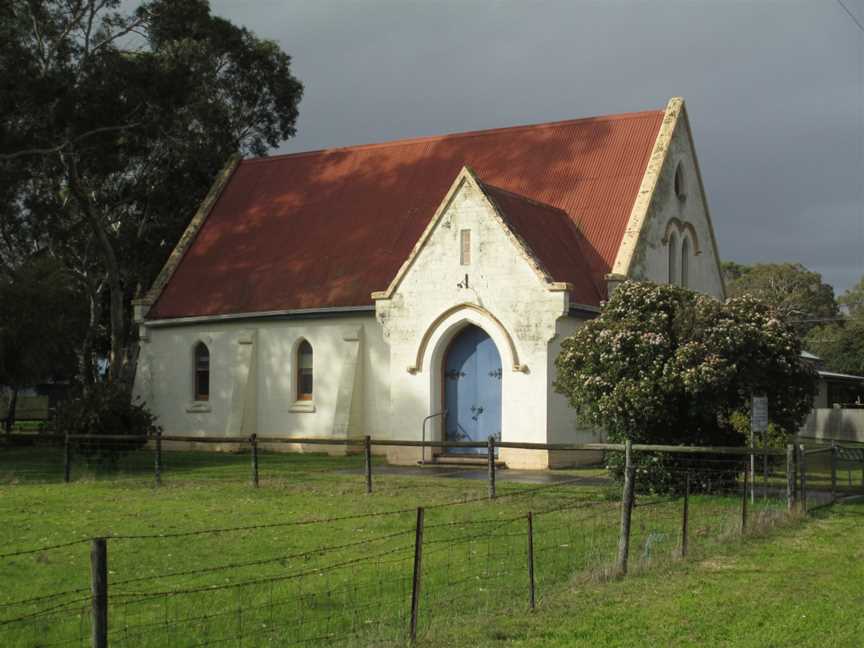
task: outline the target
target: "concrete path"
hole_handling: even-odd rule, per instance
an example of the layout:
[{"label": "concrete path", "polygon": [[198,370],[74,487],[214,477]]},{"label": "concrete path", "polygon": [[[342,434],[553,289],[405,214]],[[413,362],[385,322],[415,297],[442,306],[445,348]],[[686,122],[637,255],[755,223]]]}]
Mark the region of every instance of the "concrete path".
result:
[{"label": "concrete path", "polygon": [[[486,467],[441,465],[410,466],[376,465],[373,468],[373,476],[405,476],[429,478],[479,480],[484,481],[489,478]],[[496,482],[506,482],[530,484],[550,484],[568,482],[584,485],[602,485],[610,483],[609,479],[592,475],[581,476],[576,472],[561,472],[553,470],[522,470],[496,469]],[[346,474],[363,474],[363,468],[340,471]]]}]

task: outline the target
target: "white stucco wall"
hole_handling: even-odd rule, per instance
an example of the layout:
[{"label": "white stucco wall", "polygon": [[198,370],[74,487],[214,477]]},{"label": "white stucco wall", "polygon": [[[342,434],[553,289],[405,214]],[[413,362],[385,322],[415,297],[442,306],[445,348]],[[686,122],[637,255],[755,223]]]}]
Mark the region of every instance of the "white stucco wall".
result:
[{"label": "white stucco wall", "polygon": [[[389,354],[373,314],[278,320],[216,321],[178,326],[149,327],[141,347],[135,390],[157,416],[165,434],[238,436],[247,434],[314,437],[333,436],[381,436],[389,421]],[[314,363],[314,399],[311,405],[296,401],[296,348],[303,338],[312,344]],[[193,347],[202,340],[210,350],[210,400],[197,403],[193,401]]]},{"label": "white stucco wall", "polygon": [[555,361],[560,353],[563,341],[575,333],[588,319],[581,317],[570,316],[559,319],[556,325],[556,334],[549,344],[548,362],[549,366],[548,373],[550,380],[548,391],[549,433],[549,443],[590,443],[602,441],[602,433],[593,427],[584,425],[578,420],[576,410],[570,406],[567,397],[557,392],[554,387],[554,383],[557,372],[555,368]]},{"label": "white stucco wall", "polygon": [[798,432],[799,437],[824,441],[832,440],[841,442],[864,443],[864,409],[826,408],[814,408]]},{"label": "white stucco wall", "polygon": [[[395,438],[420,439],[423,417],[442,410],[441,369],[446,344],[469,322],[483,328],[495,342],[502,359],[502,441],[548,442],[549,438],[549,341],[557,334],[556,321],[568,312],[568,296],[565,290],[553,290],[533,268],[521,248],[497,218],[482,192],[467,179],[457,188],[390,297],[376,300],[376,311],[390,349],[390,376],[392,409],[391,430]],[[460,230],[471,230],[471,265],[460,265]],[[395,460],[413,460],[418,453],[407,450],[393,453]],[[429,427],[436,440],[441,438],[440,418]]]},{"label": "white stucco wall", "polygon": [[[657,283],[667,283],[669,279],[669,254],[668,245],[671,233],[675,233],[677,272],[680,282],[682,241],[686,236],[690,241],[687,288],[723,299],[724,291],[707,204],[700,178],[686,114],[682,112],[675,125],[646,215],[644,225],[633,250],[628,276],[637,280],[647,280]],[[682,175],[683,200],[675,192],[675,174],[680,165]]]}]

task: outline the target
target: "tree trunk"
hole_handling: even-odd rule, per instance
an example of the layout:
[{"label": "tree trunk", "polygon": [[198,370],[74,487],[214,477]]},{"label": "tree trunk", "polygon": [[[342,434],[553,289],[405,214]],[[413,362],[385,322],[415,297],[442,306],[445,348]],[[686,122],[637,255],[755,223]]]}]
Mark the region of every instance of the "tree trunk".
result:
[{"label": "tree trunk", "polygon": [[85,281],[86,285],[89,304],[89,314],[87,331],[82,342],[79,358],[79,376],[85,393],[95,381],[95,370],[93,360],[93,346],[99,322],[99,297],[102,289],[94,288],[90,281]]},{"label": "tree trunk", "polygon": [[116,259],[115,268],[109,272],[110,292],[110,312],[111,344],[109,356],[109,364],[108,381],[113,382],[122,376],[126,355],[126,333],[124,321],[124,294],[119,276],[119,270],[116,266]]},{"label": "tree trunk", "polygon": [[4,425],[7,436],[11,434],[15,420],[18,394],[18,388],[14,386],[11,388],[12,392],[10,398],[7,414]]},{"label": "tree trunk", "polygon": [[125,357],[126,333],[124,319],[124,294],[118,260],[103,223],[95,212],[93,205],[82,186],[77,171],[74,159],[68,158],[67,177],[71,192],[87,220],[96,239],[100,255],[103,262],[109,291],[110,339],[108,382],[113,382],[121,376]]}]

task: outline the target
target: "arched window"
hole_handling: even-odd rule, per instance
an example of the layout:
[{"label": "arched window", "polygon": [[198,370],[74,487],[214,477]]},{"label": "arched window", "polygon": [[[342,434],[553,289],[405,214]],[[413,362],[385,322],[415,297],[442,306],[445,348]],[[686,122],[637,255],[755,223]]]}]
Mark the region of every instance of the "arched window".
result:
[{"label": "arched window", "polygon": [[668,238],[668,283],[671,285],[678,283],[677,261],[678,253],[677,236],[673,231]]},{"label": "arched window", "polygon": [[297,400],[313,400],[313,351],[309,341],[303,340],[298,347],[297,354]]},{"label": "arched window", "polygon": [[686,288],[688,287],[688,275],[689,267],[690,247],[689,238],[686,236],[682,238],[681,253],[681,285]]},{"label": "arched window", "polygon": [[210,354],[208,348],[203,342],[199,342],[195,347],[194,352],[194,399],[197,401],[208,401],[210,389]]}]

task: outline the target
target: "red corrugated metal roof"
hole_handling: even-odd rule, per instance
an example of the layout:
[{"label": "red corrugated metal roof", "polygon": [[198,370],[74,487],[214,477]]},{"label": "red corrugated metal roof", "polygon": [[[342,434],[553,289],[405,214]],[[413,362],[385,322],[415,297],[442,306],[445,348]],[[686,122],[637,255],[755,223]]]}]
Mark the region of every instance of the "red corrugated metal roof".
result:
[{"label": "red corrugated metal roof", "polygon": [[516,234],[552,280],[573,284],[570,293],[572,303],[597,306],[604,297],[605,289],[601,291],[594,281],[586,260],[585,249],[588,245],[574,223],[563,210],[537,202],[488,184],[480,183],[484,190],[512,231]]},{"label": "red corrugated metal roof", "polygon": [[[386,289],[463,166],[470,166],[482,181],[568,213],[588,242],[582,251],[596,286],[611,269],[664,113],[653,111],[425,138],[246,160],[240,163],[148,316],[153,319],[298,309],[371,305],[370,292]],[[532,229],[531,248],[543,248],[542,231]]]}]

